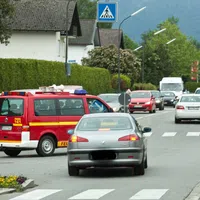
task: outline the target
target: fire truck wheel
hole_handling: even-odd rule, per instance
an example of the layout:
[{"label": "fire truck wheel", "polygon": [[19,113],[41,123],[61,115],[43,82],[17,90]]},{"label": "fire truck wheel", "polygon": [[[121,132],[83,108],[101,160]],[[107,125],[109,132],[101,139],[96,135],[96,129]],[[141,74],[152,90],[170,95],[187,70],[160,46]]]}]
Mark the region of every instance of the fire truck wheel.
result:
[{"label": "fire truck wheel", "polygon": [[4,152],[5,154],[11,157],[17,157],[21,152],[21,150],[14,149],[16,150],[12,149],[5,149]]},{"label": "fire truck wheel", "polygon": [[43,136],[40,140],[37,148],[36,151],[38,155],[43,157],[48,156],[54,155],[52,154],[54,153],[56,146],[56,144],[54,140],[51,136],[47,135],[48,136]]}]

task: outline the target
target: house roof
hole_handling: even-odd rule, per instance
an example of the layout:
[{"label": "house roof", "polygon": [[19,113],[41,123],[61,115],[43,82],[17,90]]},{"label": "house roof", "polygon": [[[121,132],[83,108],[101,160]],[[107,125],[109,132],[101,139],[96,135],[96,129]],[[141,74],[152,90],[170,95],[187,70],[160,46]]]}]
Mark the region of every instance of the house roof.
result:
[{"label": "house roof", "polygon": [[69,44],[72,45],[90,45],[94,44],[96,46],[100,46],[99,33],[98,29],[97,28],[97,24],[96,19],[81,19],[80,21],[82,33],[82,36],[76,38],[70,39],[69,40]]},{"label": "house roof", "polygon": [[100,36],[101,46],[105,46],[114,45],[118,47],[119,47],[119,43],[120,45],[120,48],[124,49],[124,45],[123,32],[124,31],[120,30],[120,43],[119,42],[119,34],[118,29],[101,29],[99,30]]},{"label": "house roof", "polygon": [[25,31],[66,31],[66,13],[67,5],[69,2],[68,13],[68,27],[69,35],[81,36],[81,30],[79,18],[77,8],[77,0],[69,1],[71,0],[17,0],[13,1],[15,10],[14,19],[10,22],[10,26],[12,30]]}]

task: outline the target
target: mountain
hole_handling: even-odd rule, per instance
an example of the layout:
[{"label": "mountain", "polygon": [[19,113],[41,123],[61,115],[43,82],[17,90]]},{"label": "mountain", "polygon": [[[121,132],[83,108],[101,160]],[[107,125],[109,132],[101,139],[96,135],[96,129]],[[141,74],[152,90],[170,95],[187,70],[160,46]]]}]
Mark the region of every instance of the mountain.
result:
[{"label": "mountain", "polygon": [[[151,29],[151,30],[156,29],[157,24],[158,24],[165,20],[169,17],[173,16],[179,18],[179,26],[182,32],[188,36],[193,36],[200,42],[200,16],[199,12],[200,6],[200,0],[118,0],[118,22],[113,24],[113,28],[118,28],[121,21],[128,16],[134,12],[145,6],[147,7],[146,9],[134,16],[125,21],[122,26],[124,33],[137,42],[141,42],[141,34]],[[105,2],[105,0],[100,0],[100,2]],[[115,0],[110,0],[107,2],[112,2]]]}]

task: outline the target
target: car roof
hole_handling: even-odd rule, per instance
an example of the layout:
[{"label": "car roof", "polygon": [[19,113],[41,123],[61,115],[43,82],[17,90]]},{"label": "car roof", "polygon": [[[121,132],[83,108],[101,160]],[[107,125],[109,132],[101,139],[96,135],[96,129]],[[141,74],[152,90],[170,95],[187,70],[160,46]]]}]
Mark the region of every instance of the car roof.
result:
[{"label": "car roof", "polygon": [[131,115],[128,113],[94,113],[92,114],[86,114],[81,118],[86,118],[101,117],[129,117],[130,119]]},{"label": "car roof", "polygon": [[149,92],[150,93],[152,91],[148,90],[136,90],[131,92]]},{"label": "car roof", "polygon": [[98,96],[103,95],[120,95],[120,93],[101,93],[103,94],[99,94]]},{"label": "car roof", "polygon": [[191,94],[183,94],[180,96],[200,96],[200,94],[196,94],[195,93]]}]

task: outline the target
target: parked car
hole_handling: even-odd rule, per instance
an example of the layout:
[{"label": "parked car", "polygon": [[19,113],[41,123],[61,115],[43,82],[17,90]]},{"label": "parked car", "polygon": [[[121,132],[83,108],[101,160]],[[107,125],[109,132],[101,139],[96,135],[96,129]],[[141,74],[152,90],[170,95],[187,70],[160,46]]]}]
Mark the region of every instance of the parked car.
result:
[{"label": "parked car", "polygon": [[68,145],[68,172],[70,176],[79,176],[79,169],[84,169],[92,167],[128,167],[133,168],[134,174],[139,175],[145,175],[145,168],[147,168],[147,139],[144,135],[145,132],[151,132],[151,128],[147,127],[142,129],[134,117],[127,113],[114,113],[110,114],[106,113],[102,114],[87,114],[83,116],[77,125],[74,130],[69,130],[67,134],[71,134]]},{"label": "parked car", "polygon": [[200,110],[200,94],[184,94],[180,99],[177,104],[176,106],[175,113],[175,123],[179,123],[183,120],[200,120],[200,114],[199,116]]},{"label": "parked car", "polygon": [[[125,106],[123,106],[119,103],[119,99],[120,93],[106,93],[104,94],[99,94],[98,97],[105,101],[114,111],[115,112],[124,112],[124,107]],[[125,107],[126,110],[128,108],[126,107]]]},{"label": "parked car", "polygon": [[136,111],[141,111],[145,112],[148,111],[150,113],[155,113],[156,111],[156,104],[155,97],[153,97],[153,95],[151,91],[143,90],[136,90],[138,91],[133,91],[130,96],[131,96],[131,103],[129,105],[129,112],[132,113]]},{"label": "parked car", "polygon": [[164,104],[167,106],[173,106],[175,109],[175,106],[178,100],[176,95],[175,97],[175,93],[174,92],[166,91],[162,91],[161,94],[163,96],[164,100]]},{"label": "parked car", "polygon": [[156,103],[156,108],[159,108],[159,110],[164,110],[164,99],[160,91],[154,90],[151,91],[154,97],[155,97]]}]

